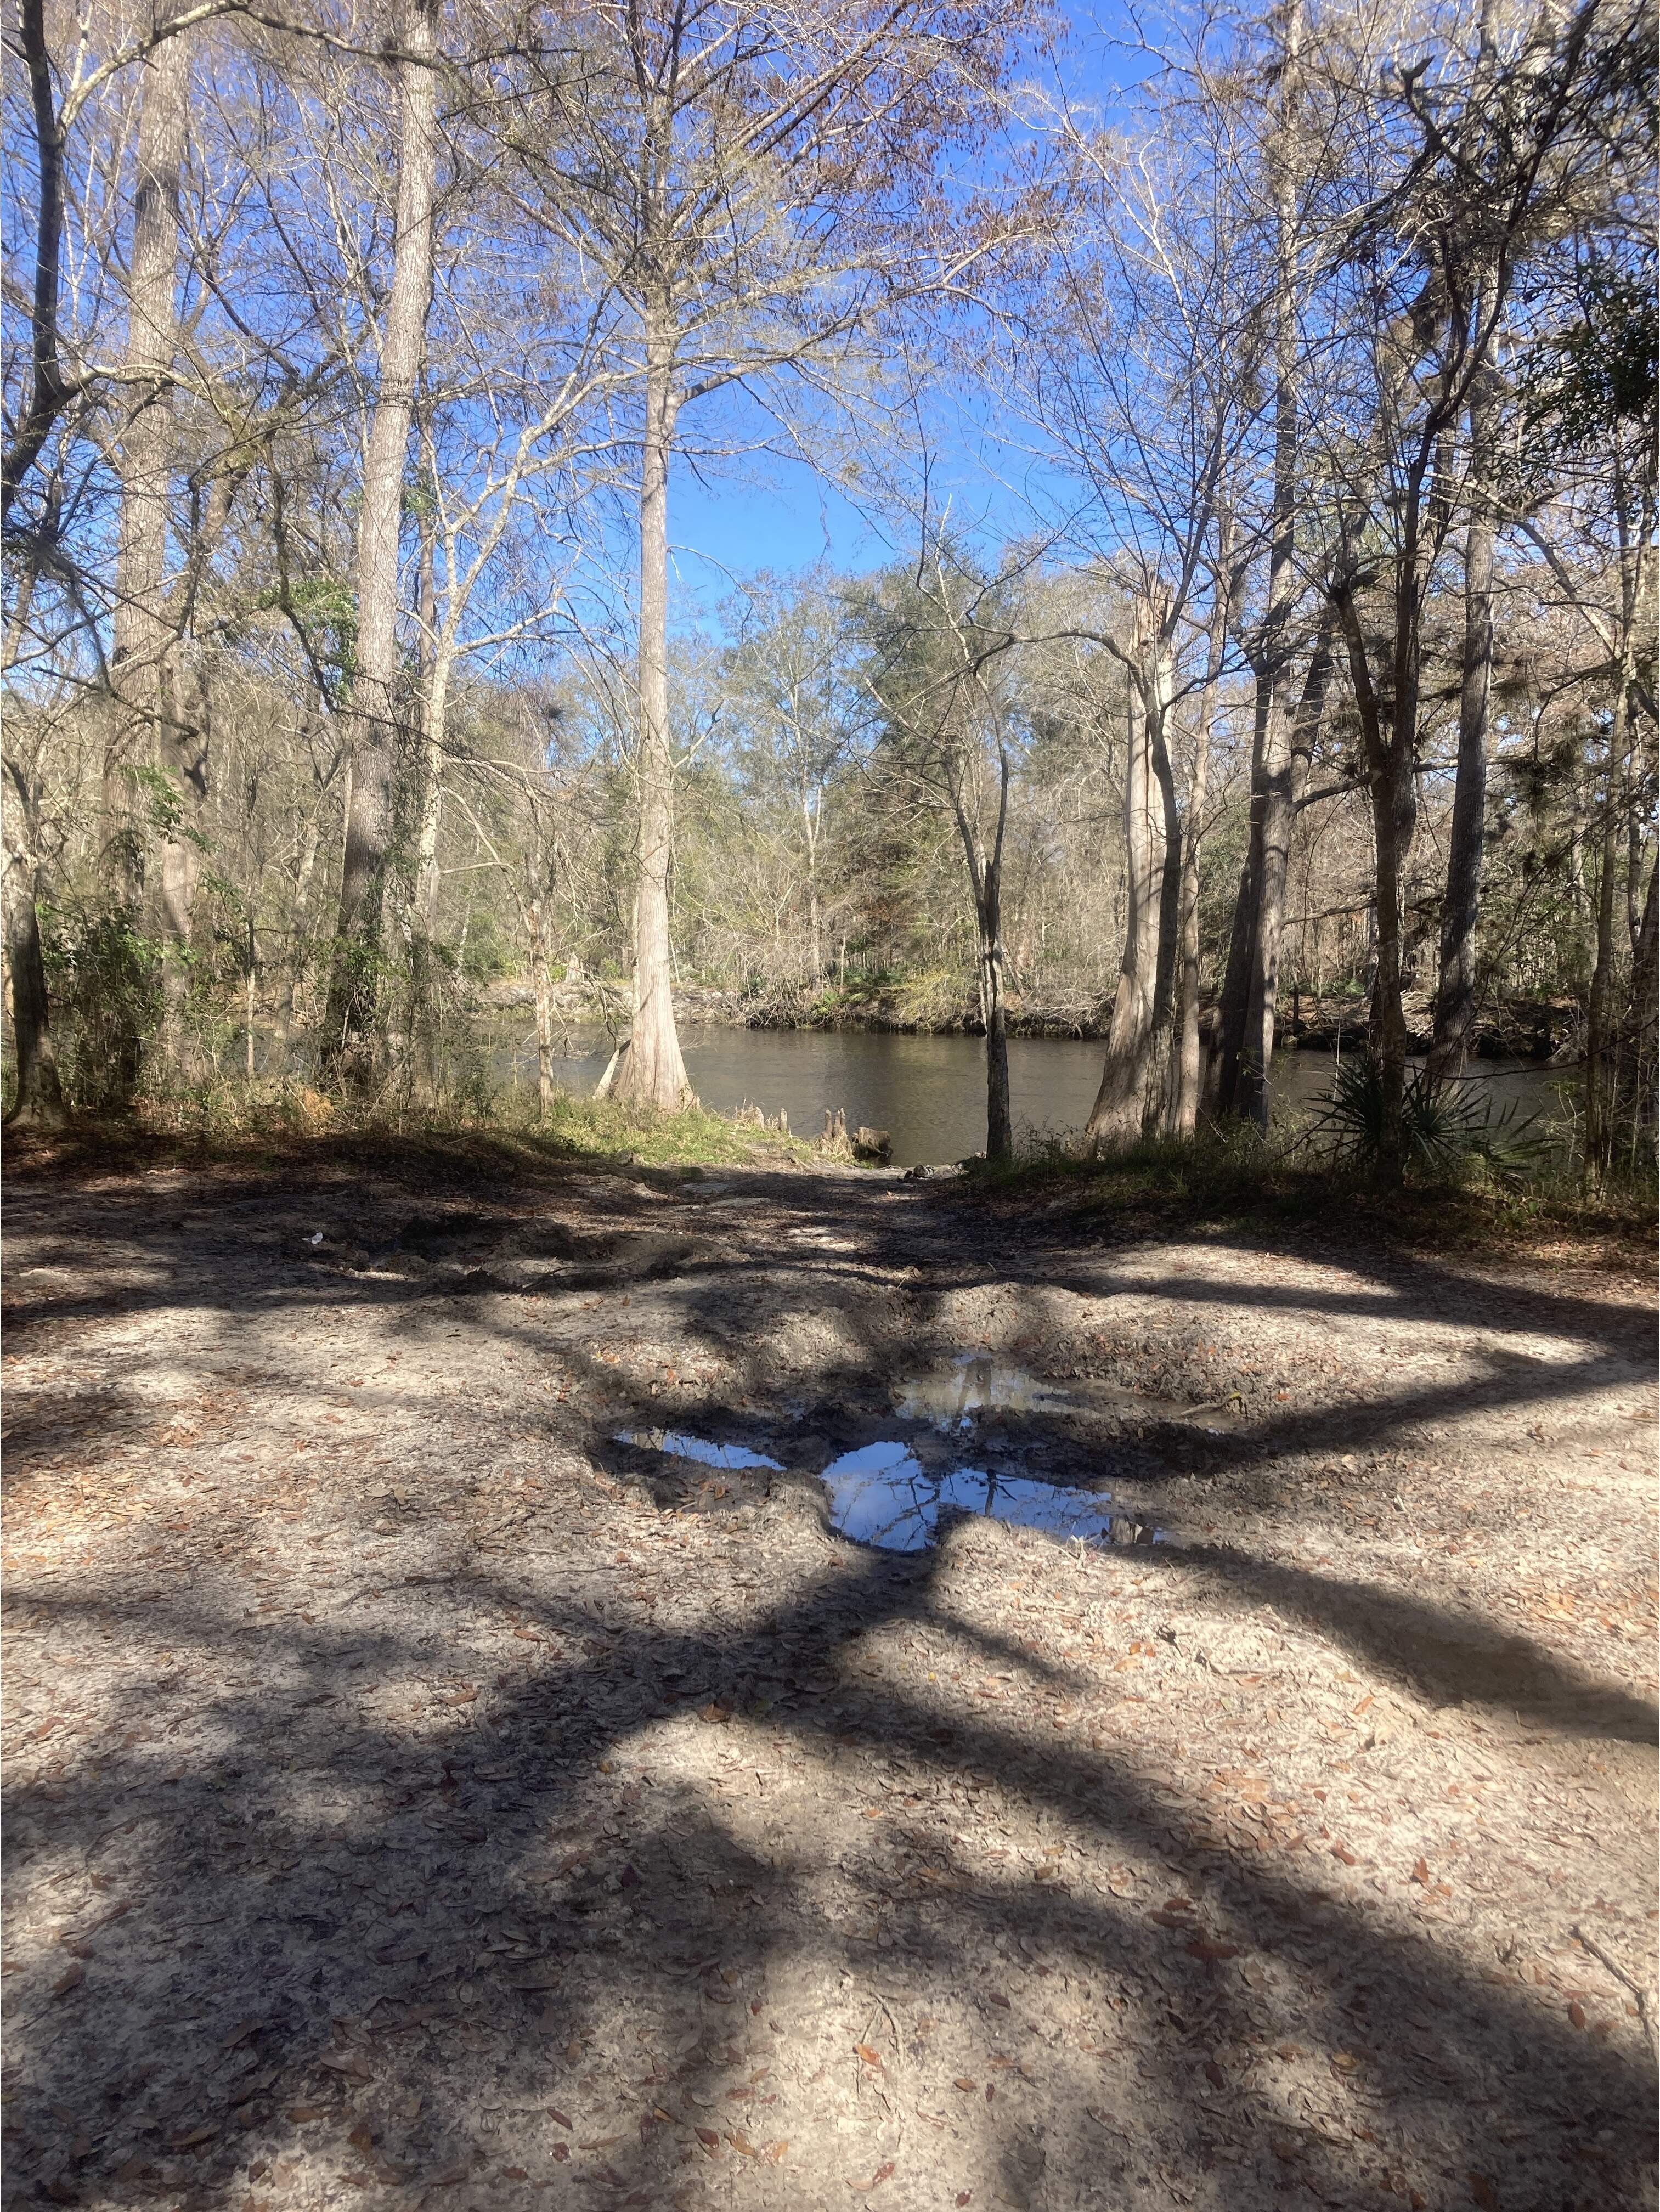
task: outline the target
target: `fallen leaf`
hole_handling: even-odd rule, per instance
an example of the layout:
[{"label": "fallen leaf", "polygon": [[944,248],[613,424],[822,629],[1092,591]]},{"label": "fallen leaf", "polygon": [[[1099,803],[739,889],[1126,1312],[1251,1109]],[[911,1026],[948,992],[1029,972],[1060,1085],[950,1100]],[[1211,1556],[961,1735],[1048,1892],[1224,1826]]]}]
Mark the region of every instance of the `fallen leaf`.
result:
[{"label": "fallen leaf", "polygon": [[880,2183],[891,2176],[896,2170],[894,2161],[886,2161],[878,2168],[867,2182],[848,2182],[847,2186],[856,2193],[866,2193],[876,2188]]},{"label": "fallen leaf", "polygon": [[1214,2087],[1219,2090],[1225,2087],[1226,2078],[1223,2069],[1214,2059],[1208,2059],[1204,2062],[1203,2070],[1207,2079]]},{"label": "fallen leaf", "polygon": [[1478,2172],[1471,2172],[1468,2177],[1472,2201],[1485,2212],[1499,2212],[1500,2200],[1497,2189],[1490,2179]]},{"label": "fallen leaf", "polygon": [[789,2147],[789,2139],[778,2139],[766,2145],[764,2155],[773,2163],[781,2163],[787,2153]]},{"label": "fallen leaf", "polygon": [[1333,1844],[1332,1848],[1332,1855],[1347,1865],[1353,1866],[1358,1863],[1357,1856],[1341,1844]]},{"label": "fallen leaf", "polygon": [[956,2207],[960,2208],[966,2206],[971,2202],[972,2191],[964,2191],[958,2193],[954,2201]]},{"label": "fallen leaf", "polygon": [[1205,1939],[1195,1939],[1186,1947],[1188,1954],[1196,1959],[1210,1961],[1219,1961],[1240,1955],[1240,1947]]},{"label": "fallen leaf", "polygon": [[1586,2015],[1584,2007],[1577,1999],[1570,2002],[1568,2008],[1568,2015],[1571,2022],[1577,2029],[1584,2029],[1586,2025]]},{"label": "fallen leaf", "polygon": [[1430,1875],[1426,1858],[1420,1857],[1415,1863],[1409,1878],[1412,1881],[1428,1887],[1430,1880]]},{"label": "fallen leaf", "polygon": [[884,2068],[884,2062],[879,2053],[869,2045],[861,2042],[854,2045],[855,2053],[868,2065],[877,2069]]},{"label": "fallen leaf", "polygon": [[68,1967],[53,1985],[52,1993],[53,1997],[60,1997],[69,1993],[80,1985],[85,1979],[85,1966],[77,1961]]},{"label": "fallen leaf", "polygon": [[979,2085],[974,2079],[968,2077],[957,2077],[952,2084],[958,2092],[969,2093],[977,2092]]}]

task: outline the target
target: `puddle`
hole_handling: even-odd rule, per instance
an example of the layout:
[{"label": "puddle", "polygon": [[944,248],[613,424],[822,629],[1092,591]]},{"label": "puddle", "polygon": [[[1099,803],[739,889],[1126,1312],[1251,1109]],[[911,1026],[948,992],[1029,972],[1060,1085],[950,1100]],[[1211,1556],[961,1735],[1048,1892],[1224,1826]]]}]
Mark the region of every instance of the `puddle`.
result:
[{"label": "puddle", "polygon": [[959,1466],[934,1473],[925,1469],[903,1442],[879,1442],[838,1457],[824,1473],[831,1522],[838,1532],[852,1540],[889,1550],[914,1553],[936,1542],[941,1518],[958,1512],[976,1514],[1102,1546],[1170,1542],[1170,1533],[1114,1506],[1108,1496]]},{"label": "puddle", "polygon": [[1006,1411],[1021,1413],[1101,1410],[1141,1423],[1191,1425],[1207,1434],[1222,1435],[1251,1425],[1233,1393],[1225,1399],[1195,1406],[1150,1396],[1116,1386],[1091,1381],[1067,1391],[1043,1383],[1026,1371],[989,1353],[962,1353],[946,1369],[903,1384],[896,1408],[903,1417],[927,1420],[942,1431],[970,1429],[976,1413]]},{"label": "puddle", "polygon": [[696,1436],[660,1430],[617,1432],[613,1441],[641,1449],[654,1450],[705,1465],[726,1469],[757,1468],[781,1471],[781,1462],[737,1445],[721,1445]]},{"label": "puddle", "polygon": [[1025,1370],[1000,1361],[989,1353],[964,1353],[945,1371],[907,1383],[897,1409],[907,1418],[928,1419],[942,1429],[969,1425],[972,1413],[994,1410],[1027,1412],[1062,1409],[1073,1402],[1067,1393],[1045,1387]]},{"label": "puddle", "polygon": [[[1176,1541],[1171,1532],[1115,1504],[1108,1495],[960,1465],[929,1471],[904,1443],[888,1439],[836,1457],[823,1472],[831,1525],[849,1540],[891,1551],[916,1552],[937,1542],[941,1522],[956,1513],[977,1515],[1105,1547]],[[716,1468],[782,1470],[781,1462],[739,1445],[719,1443],[689,1433],[657,1429],[616,1432],[613,1441]],[[952,1414],[946,1426],[968,1414]]]}]

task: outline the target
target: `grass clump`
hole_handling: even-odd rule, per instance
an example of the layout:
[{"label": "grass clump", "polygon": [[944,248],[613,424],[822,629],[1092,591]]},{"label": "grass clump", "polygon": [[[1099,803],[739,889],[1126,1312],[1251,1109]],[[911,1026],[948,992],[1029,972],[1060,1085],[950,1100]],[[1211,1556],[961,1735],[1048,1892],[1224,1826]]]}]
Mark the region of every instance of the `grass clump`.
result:
[{"label": "grass clump", "polygon": [[610,1159],[622,1164],[661,1167],[798,1162],[812,1156],[800,1141],[751,1121],[741,1122],[694,1103],[672,1114],[631,1108],[614,1101],[558,1092],[548,1118],[506,1123],[522,1141],[560,1153]]}]

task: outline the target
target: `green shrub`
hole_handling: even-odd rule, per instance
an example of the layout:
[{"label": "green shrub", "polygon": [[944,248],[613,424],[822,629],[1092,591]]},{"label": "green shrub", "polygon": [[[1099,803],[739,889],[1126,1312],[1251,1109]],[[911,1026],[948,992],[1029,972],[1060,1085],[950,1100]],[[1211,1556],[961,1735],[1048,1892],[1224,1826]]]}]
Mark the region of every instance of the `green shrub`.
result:
[{"label": "green shrub", "polygon": [[94,1115],[125,1109],[139,1084],[146,1054],[161,1025],[164,1000],[164,951],[160,944],[140,931],[130,910],[64,906],[42,911],[42,945],[58,1060],[66,1097],[75,1110]]},{"label": "green shrub", "polygon": [[[1406,1168],[1436,1182],[1457,1182],[1477,1166],[1503,1182],[1520,1182],[1543,1167],[1550,1158],[1550,1139],[1537,1128],[1537,1115],[1519,1118],[1514,1103],[1496,1115],[1480,1087],[1457,1080],[1433,1083],[1426,1068],[1408,1074],[1402,1101],[1402,1150]],[[1337,1164],[1364,1171],[1374,1168],[1383,1155],[1385,1121],[1383,1078],[1379,1064],[1371,1055],[1358,1055],[1340,1066],[1323,1109],[1301,1140]]]}]

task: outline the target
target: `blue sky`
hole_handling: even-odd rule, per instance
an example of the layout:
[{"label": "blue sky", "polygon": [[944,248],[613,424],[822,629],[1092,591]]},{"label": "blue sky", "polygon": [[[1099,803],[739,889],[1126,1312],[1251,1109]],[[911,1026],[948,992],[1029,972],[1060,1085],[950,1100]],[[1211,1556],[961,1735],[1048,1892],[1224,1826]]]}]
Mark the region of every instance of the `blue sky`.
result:
[{"label": "blue sky", "polygon": [[[734,583],[765,569],[794,574],[821,562],[854,572],[881,565],[896,556],[882,531],[815,470],[801,461],[758,452],[739,464],[698,469],[682,459],[671,483],[670,526],[678,617],[712,611]],[[929,434],[937,441],[933,481],[939,498],[950,497],[954,518],[994,548],[1000,540],[1031,527],[1031,514],[1009,487],[1033,465],[1030,456],[1001,444],[970,395],[943,395]],[[1104,0],[1102,6],[1062,5],[1072,35],[1060,64],[1073,97],[1113,106],[1112,88],[1144,73],[1136,56],[1121,41],[1134,35],[1120,0]],[[684,428],[696,441],[696,417],[689,414]]]}]

